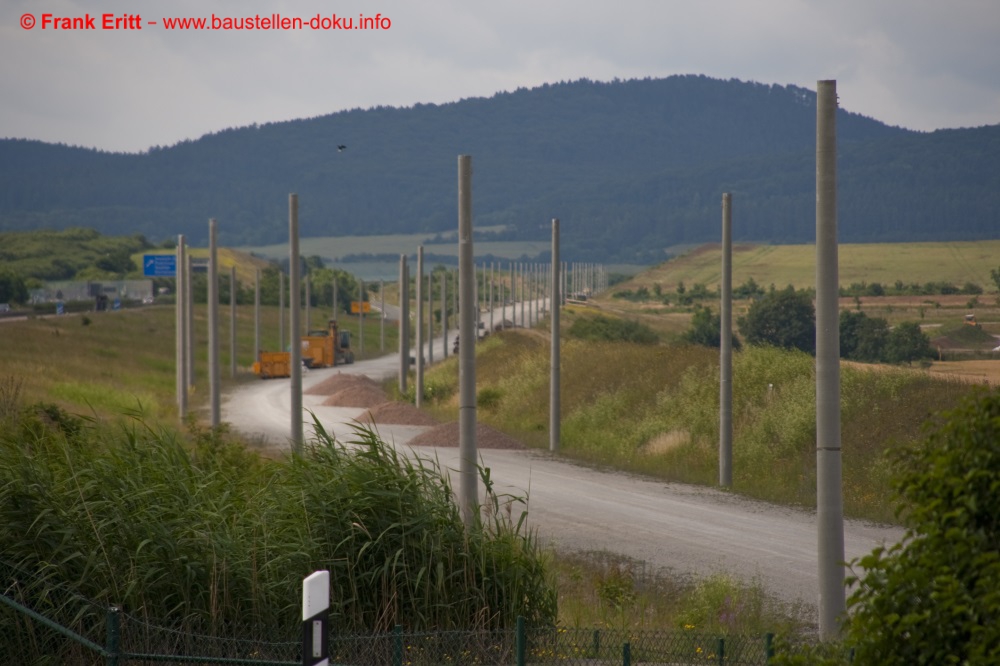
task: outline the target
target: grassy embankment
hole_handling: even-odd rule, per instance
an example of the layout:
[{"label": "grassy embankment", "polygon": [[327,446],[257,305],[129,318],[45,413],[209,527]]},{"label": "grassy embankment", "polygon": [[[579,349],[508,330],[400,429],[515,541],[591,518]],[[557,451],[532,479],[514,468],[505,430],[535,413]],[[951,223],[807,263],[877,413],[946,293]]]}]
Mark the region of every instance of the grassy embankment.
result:
[{"label": "grassy embankment", "polygon": [[[713,485],[717,482],[718,405],[718,350],[675,344],[643,345],[565,339],[562,352],[562,454],[591,463],[644,473],[668,480]],[[815,505],[815,363],[809,355],[766,348],[750,348],[734,356],[734,491],[761,499],[807,507]],[[887,482],[890,471],[882,455],[889,446],[918,438],[924,420],[952,404],[969,389],[967,383],[931,377],[918,370],[845,366],[842,373],[845,514],[886,522],[894,519]],[[478,418],[541,449],[548,446],[548,345],[543,334],[515,331],[493,336],[477,349]],[[439,417],[452,420],[456,411],[456,360],[452,358],[427,371],[427,392]],[[566,330],[578,316],[581,310],[569,308],[564,315]]]},{"label": "grassy embankment", "polygon": [[[1,374],[21,378],[26,400],[52,402],[75,413],[95,413],[101,416],[114,416],[140,408],[144,416],[156,422],[168,422],[176,416],[174,306],[154,306],[110,312],[66,315],[0,323],[0,347],[5,351]],[[237,378],[230,378],[230,312],[228,304],[219,308],[220,361],[223,390],[240,381],[258,381],[250,369],[254,359],[254,306],[237,306]],[[195,337],[196,371],[190,406],[196,411],[207,403],[207,312],[203,303],[195,308]],[[363,356],[357,343],[358,317],[342,314],[337,320],[353,334],[356,359],[380,356],[380,332],[378,320],[366,320],[364,328],[365,343]],[[261,334],[263,349],[278,350],[279,326],[277,307],[261,307]],[[385,329],[386,350],[396,349],[398,327],[388,322]],[[320,314],[313,310],[313,326],[319,326]]]}]

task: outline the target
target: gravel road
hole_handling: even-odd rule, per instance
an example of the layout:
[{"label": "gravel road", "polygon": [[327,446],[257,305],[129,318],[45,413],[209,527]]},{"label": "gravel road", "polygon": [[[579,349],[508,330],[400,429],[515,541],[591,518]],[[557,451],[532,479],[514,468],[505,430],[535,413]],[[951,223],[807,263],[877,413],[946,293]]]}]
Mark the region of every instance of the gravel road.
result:
[{"label": "gravel road", "polygon": [[[547,543],[572,551],[611,551],[645,562],[648,567],[699,576],[722,571],[746,580],[756,579],[774,596],[788,603],[798,603],[814,622],[818,591],[816,513],[750,500],[711,488],[655,481],[624,473],[592,469],[534,450],[483,449],[479,451],[483,464],[490,469],[497,491],[529,496],[529,523]],[[291,416],[288,379],[263,381],[243,386],[224,398],[222,417],[236,429],[260,439],[262,446],[287,450]],[[866,554],[878,545],[898,541],[904,532],[898,528],[845,521],[846,560]],[[427,430],[428,426],[379,425],[378,430],[385,440],[416,454],[438,459],[445,469],[459,469],[457,448],[406,447],[408,441]],[[322,406],[323,396],[303,395],[303,407],[341,440],[350,440],[352,422],[363,417],[365,409]],[[303,376],[304,391],[336,372],[363,374],[380,381],[398,370],[398,355],[394,355],[330,369],[313,370]],[[439,337],[434,350],[437,359],[441,344]]]}]

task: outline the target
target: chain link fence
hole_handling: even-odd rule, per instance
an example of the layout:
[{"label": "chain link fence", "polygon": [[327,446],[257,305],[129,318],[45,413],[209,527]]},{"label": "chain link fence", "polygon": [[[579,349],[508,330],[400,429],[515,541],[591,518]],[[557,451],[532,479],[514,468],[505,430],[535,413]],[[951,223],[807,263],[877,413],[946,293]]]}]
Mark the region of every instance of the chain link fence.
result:
[{"label": "chain link fence", "polygon": [[[31,574],[1,561],[2,591],[0,595],[0,664],[138,666],[167,663],[267,666],[294,666],[302,663],[300,625],[296,622],[272,625],[215,626],[205,619],[157,620],[138,616],[88,600],[46,580],[45,575]],[[359,666],[415,666],[561,664],[568,666],[589,666],[621,664],[764,666],[771,655],[771,636],[710,636],[691,631],[643,631],[549,627],[528,629],[521,618],[512,629],[405,632],[400,626],[387,633],[357,635],[337,634],[335,626],[329,638],[330,663]]]}]

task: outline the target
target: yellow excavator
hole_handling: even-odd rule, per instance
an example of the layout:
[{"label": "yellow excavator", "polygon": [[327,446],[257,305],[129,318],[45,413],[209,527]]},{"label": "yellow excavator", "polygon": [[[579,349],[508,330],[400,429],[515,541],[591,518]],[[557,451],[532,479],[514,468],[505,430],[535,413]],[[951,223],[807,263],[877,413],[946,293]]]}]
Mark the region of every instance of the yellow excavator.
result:
[{"label": "yellow excavator", "polygon": [[[302,362],[308,368],[317,368],[330,367],[340,364],[350,364],[354,362],[354,355],[350,348],[350,331],[339,331],[337,320],[330,319],[326,330],[313,330],[301,338]],[[254,373],[263,379],[290,377],[290,359],[291,355],[289,351],[270,352],[266,351],[258,351],[257,360],[253,366]]]}]

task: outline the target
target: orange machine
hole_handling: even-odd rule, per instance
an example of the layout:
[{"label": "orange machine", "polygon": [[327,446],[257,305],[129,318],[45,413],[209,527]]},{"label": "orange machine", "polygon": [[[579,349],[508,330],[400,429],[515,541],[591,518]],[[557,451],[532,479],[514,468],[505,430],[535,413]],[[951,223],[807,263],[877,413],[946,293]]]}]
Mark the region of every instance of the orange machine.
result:
[{"label": "orange machine", "polygon": [[[339,331],[336,319],[330,319],[326,330],[311,331],[301,338],[302,362],[308,368],[320,368],[353,363],[354,357],[350,347],[350,333],[346,331]],[[254,373],[264,379],[290,376],[290,351],[272,352],[260,351],[253,367]]]}]

